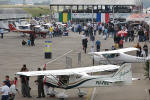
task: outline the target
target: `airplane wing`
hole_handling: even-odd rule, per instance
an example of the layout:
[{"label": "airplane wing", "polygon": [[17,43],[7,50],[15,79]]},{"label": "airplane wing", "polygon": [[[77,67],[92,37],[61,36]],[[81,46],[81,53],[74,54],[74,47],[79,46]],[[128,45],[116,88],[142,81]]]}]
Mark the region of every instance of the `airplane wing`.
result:
[{"label": "airplane wing", "polygon": [[35,71],[23,72],[17,72],[16,75],[32,76],[38,76],[42,75],[46,76],[57,75],[71,75],[75,74],[90,73],[97,72],[108,71],[112,71],[118,69],[119,69],[120,66],[114,65],[99,65],[101,66],[86,67],[78,68],[68,69],[54,70],[39,71]]},{"label": "airplane wing", "polygon": [[97,55],[110,54],[114,54],[123,53],[131,51],[138,51],[139,49],[132,47],[128,48],[126,48],[115,50],[109,51],[95,52],[88,53],[91,54]]}]

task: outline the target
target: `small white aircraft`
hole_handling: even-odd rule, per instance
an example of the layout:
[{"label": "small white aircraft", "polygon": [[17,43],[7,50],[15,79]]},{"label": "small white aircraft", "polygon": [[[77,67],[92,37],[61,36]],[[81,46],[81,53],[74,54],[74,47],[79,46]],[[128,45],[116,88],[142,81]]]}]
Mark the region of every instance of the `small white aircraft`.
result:
[{"label": "small white aircraft", "polygon": [[[127,63],[121,66],[115,65],[104,65],[89,67],[77,68],[67,69],[55,70],[39,71],[21,72],[17,72],[16,75],[33,76],[45,76],[46,80],[46,85],[53,88],[53,90],[50,92],[52,96],[55,95],[59,98],[65,99],[64,98],[68,97],[69,96],[64,93],[66,92],[64,92],[60,94],[54,91],[54,87],[55,88],[59,88],[67,90],[70,89],[78,89],[79,91],[78,96],[81,97],[82,97],[87,94],[86,93],[82,91],[80,91],[80,88],[100,87],[101,86],[117,86],[128,85],[132,83],[132,77],[131,64]],[[118,69],[116,73],[107,75],[92,75],[88,73],[91,73],[116,70],[117,69]]]},{"label": "small white aircraft", "polygon": [[147,62],[145,61],[150,60],[150,57],[141,57],[133,56],[128,54],[124,54],[127,52],[134,51],[138,51],[139,49],[132,47],[128,48],[126,48],[115,50],[110,51],[96,52],[92,52],[88,54],[92,55],[92,57],[94,60],[95,61],[96,61],[102,64],[116,64],[131,63],[138,63]]}]

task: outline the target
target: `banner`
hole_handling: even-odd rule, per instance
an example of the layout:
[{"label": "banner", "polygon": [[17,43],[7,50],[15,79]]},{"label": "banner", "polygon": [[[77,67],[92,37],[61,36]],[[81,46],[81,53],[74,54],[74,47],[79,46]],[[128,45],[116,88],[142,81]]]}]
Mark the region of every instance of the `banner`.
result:
[{"label": "banner", "polygon": [[59,22],[63,22],[63,13],[61,11],[59,14]]},{"label": "banner", "polygon": [[63,13],[63,23],[67,23],[68,19],[68,13]]},{"label": "banner", "polygon": [[68,21],[71,21],[71,13],[68,13]]},{"label": "banner", "polygon": [[97,13],[96,18],[96,22],[101,22],[101,13]]},{"label": "banner", "polygon": [[109,17],[110,19],[109,14],[110,13],[106,13],[105,16],[105,21],[107,25],[109,22]]},{"label": "banner", "polygon": [[52,41],[45,41],[45,53],[47,53],[52,52]]},{"label": "banner", "polygon": [[[90,19],[88,18],[92,18],[92,13],[72,13],[72,18],[83,18],[84,19],[85,18]],[[94,13],[93,16],[93,18],[96,18],[96,13]]]},{"label": "banner", "polygon": [[101,23],[105,23],[105,13],[101,13]]}]

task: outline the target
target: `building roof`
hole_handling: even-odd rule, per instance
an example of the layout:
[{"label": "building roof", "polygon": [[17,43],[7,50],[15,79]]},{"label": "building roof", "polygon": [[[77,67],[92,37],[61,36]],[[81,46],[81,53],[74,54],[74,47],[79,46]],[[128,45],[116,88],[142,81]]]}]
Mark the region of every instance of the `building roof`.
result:
[{"label": "building roof", "polygon": [[140,5],[141,4],[141,0],[51,0],[51,4],[49,5]]}]

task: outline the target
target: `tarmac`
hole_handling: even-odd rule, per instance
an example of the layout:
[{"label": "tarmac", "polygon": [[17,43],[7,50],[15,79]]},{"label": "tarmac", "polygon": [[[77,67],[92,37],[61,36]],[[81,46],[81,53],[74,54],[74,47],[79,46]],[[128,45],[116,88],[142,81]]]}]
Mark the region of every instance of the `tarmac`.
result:
[{"label": "tarmac", "polygon": [[[46,65],[47,63],[47,68],[48,70],[55,69],[62,69],[67,68],[66,61],[66,56],[72,58],[72,68],[92,66],[92,61],[89,55],[84,53],[82,49],[81,39],[81,35],[77,33],[70,32],[69,36],[68,37],[62,36],[64,37],[57,37],[50,39],[49,37],[45,38],[47,39],[39,38],[35,40],[35,47],[23,46],[20,44],[23,39],[27,40],[27,37],[22,37],[20,33],[11,33],[11,32],[7,34],[4,34],[4,39],[0,39],[0,82],[1,82],[5,79],[5,75],[9,75],[12,80],[15,76],[15,72],[21,71],[20,70],[23,64],[26,64],[28,69],[31,71],[35,70],[39,67],[43,68],[45,63]],[[132,64],[133,77],[138,78],[142,79],[141,80],[133,81],[133,84],[129,86],[125,86],[105,87],[101,87],[91,88],[81,89],[87,92],[86,96],[82,98],[79,98],[77,94],[78,90],[74,89],[65,91],[70,96],[66,99],[69,100],[150,100],[149,98],[149,94],[147,90],[150,88],[150,82],[147,78],[146,80],[144,74],[145,73],[144,68],[144,63],[140,64],[138,63],[134,63],[136,64]],[[32,98],[26,98],[22,97],[20,90],[20,80],[19,78],[17,88],[19,89],[19,93],[17,93],[15,100],[59,100],[56,98],[51,98],[49,97],[37,99],[37,86],[34,82],[36,79],[36,77],[31,77],[30,80],[31,94]],[[52,45],[52,59],[45,59],[44,56],[44,42],[47,40],[51,40],[53,44]],[[104,40],[102,37],[97,35],[96,40],[98,39],[102,42],[102,46],[101,50],[106,49],[110,49],[113,44],[113,42],[112,38],[108,38],[108,40]],[[137,43],[137,39],[136,41],[131,43],[127,42],[124,45],[124,47],[129,47],[133,46]],[[79,66],[78,61],[78,53],[80,53],[81,51],[81,63]],[[88,43],[88,48],[87,52],[90,52],[90,39]],[[58,89],[56,89],[57,92],[61,92],[64,90]],[[149,44],[148,42],[148,46],[150,46]]]}]

